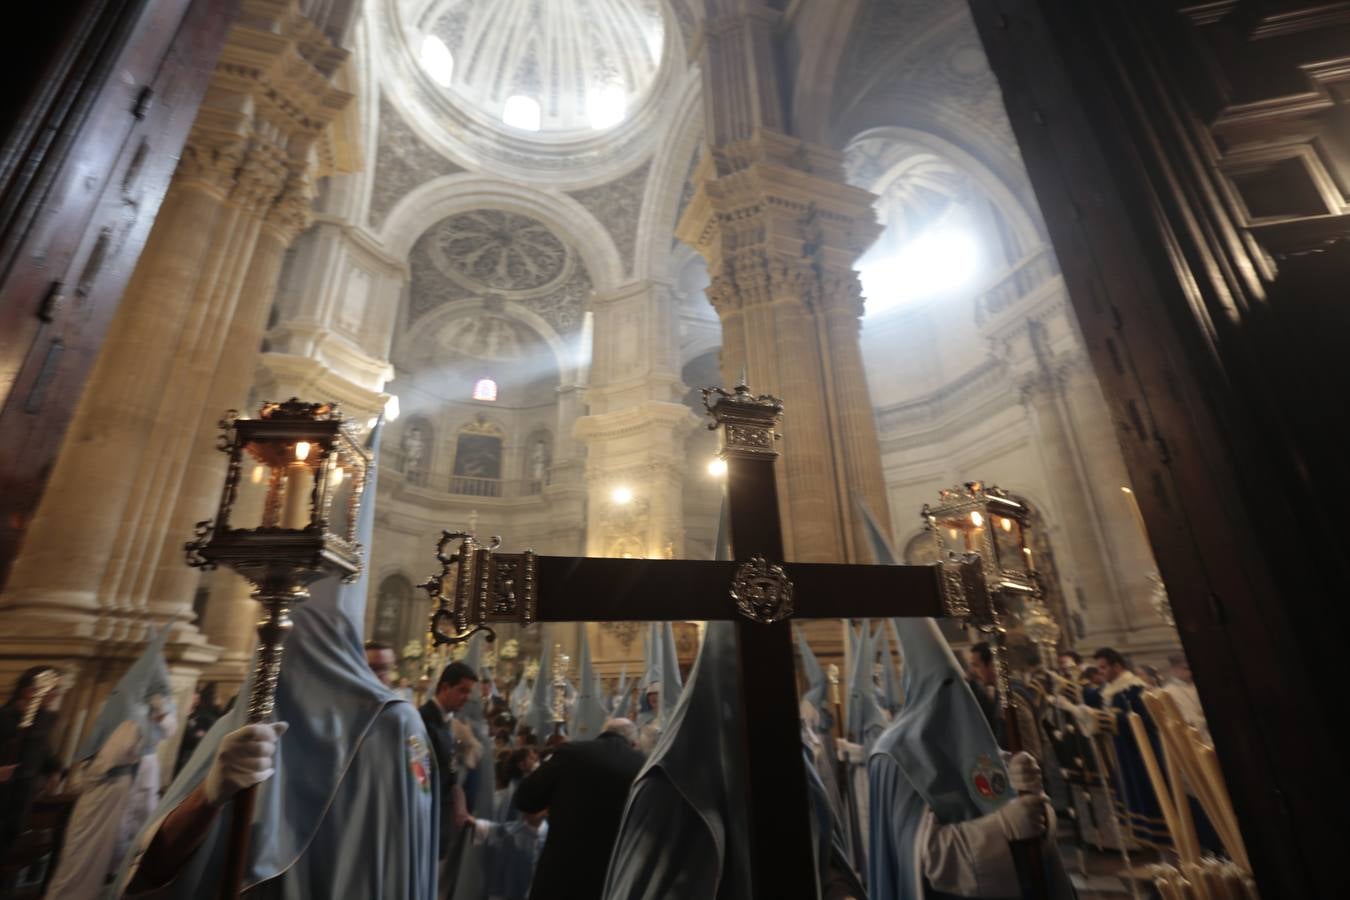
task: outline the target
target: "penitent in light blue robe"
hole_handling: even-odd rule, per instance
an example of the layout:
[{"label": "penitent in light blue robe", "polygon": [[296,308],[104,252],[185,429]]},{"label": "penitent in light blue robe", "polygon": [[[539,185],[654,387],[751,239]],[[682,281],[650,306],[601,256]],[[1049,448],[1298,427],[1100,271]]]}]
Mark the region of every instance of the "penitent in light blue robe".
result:
[{"label": "penitent in light blue robe", "polygon": [[[751,900],[752,890],[746,786],[738,724],[743,716],[739,693],[736,625],[731,622],[708,622],[693,671],[657,745],[633,785],[607,872],[604,900]],[[811,815],[818,874],[830,868],[830,856],[838,867],[847,868],[824,789],[807,762],[811,807],[802,814]],[[729,560],[725,506],[717,546],[717,559]],[[803,896],[817,896],[818,886],[809,886]]]},{"label": "penitent in light blue robe", "polygon": [[[259,786],[244,884],[250,898],[382,900],[434,900],[436,892],[438,789],[425,728],[412,705],[377,680],[367,666],[362,643],[368,566],[353,585],[330,579],[314,585],[311,599],[295,610],[277,687],[275,719],[289,723],[289,731],[279,740],[275,775]],[[131,896],[185,900],[216,895],[221,878],[233,805],[223,809],[206,840],[165,887]],[[235,708],[209,731],[168,791],[134,847],[142,851],[163,821],[206,776],[223,736],[243,725],[251,683],[246,683]],[[368,548],[373,520],[376,468],[372,465],[358,524],[358,537]],[[134,869],[135,852],[115,884],[125,887]]]},{"label": "penitent in light blue robe", "polygon": [[[956,895],[936,891],[923,875],[928,833],[935,827],[974,820],[995,811],[1016,796],[993,735],[945,639],[933,619],[895,619],[903,661],[903,707],[875,743],[869,757],[870,832],[868,866],[868,889],[871,900],[935,900]],[[987,844],[961,843],[951,855],[951,863],[964,869],[961,881],[984,888],[964,895],[989,897],[1018,896],[1018,880],[1007,841],[983,834]],[[1051,896],[1035,900],[1061,900],[1075,896],[1052,843],[1043,843],[1047,886]],[[894,564],[895,557],[873,519],[864,509],[864,518],[878,564]]]}]

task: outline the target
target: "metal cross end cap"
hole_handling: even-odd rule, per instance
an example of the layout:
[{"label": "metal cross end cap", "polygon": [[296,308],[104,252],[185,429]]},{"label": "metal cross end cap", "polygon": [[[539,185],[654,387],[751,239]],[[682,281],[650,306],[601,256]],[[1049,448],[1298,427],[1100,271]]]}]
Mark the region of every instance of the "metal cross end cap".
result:
[{"label": "metal cross end cap", "polygon": [[788,619],[793,613],[793,585],[781,566],[770,564],[762,557],[754,557],[737,568],[729,593],[740,614],[753,621],[763,624],[770,624]]},{"label": "metal cross end cap", "polygon": [[781,400],[770,395],[754,395],[743,383],[730,392],[720,387],[702,389],[704,406],[712,420],[708,426],[710,430],[722,430],[723,439],[721,452],[723,457],[775,458],[774,441],[781,437],[774,428],[782,418],[783,404]]},{"label": "metal cross end cap", "polygon": [[939,593],[945,616],[970,620],[971,624],[979,626],[985,621],[992,618],[993,603],[979,554],[967,553],[959,558],[954,556],[937,564]]}]

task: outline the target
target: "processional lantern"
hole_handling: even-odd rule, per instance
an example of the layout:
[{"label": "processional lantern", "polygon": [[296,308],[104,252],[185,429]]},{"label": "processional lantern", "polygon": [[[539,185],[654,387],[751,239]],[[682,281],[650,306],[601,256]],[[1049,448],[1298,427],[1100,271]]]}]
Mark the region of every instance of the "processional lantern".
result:
[{"label": "processional lantern", "polygon": [[940,560],[973,552],[979,555],[989,589],[1009,592],[1014,595],[1035,596],[1041,591],[1036,578],[1032,552],[1027,542],[1030,525],[1030,509],[1001,489],[978,482],[969,482],[961,487],[940,491],[937,506],[925,505],[922,513],[926,526],[935,538]]},{"label": "processional lantern", "polygon": [[990,638],[991,649],[995,652],[1001,694],[1009,697],[1006,651],[1009,627],[1019,627],[1043,652],[1057,644],[1060,630],[1042,600],[1042,590],[1029,541],[1031,533],[1031,509],[1001,488],[974,481],[940,492],[938,505],[925,505],[921,515],[942,560],[977,554],[987,589],[988,602],[967,611],[968,622]]},{"label": "processional lantern", "polygon": [[[185,544],[188,565],[210,570],[224,564],[253,584],[253,597],[264,607],[247,716],[249,723],[264,722],[272,716],[284,642],[293,625],[289,614],[294,605],[308,599],[310,583],[333,575],[351,581],[360,574],[363,554],[355,533],[371,461],[352,423],[344,419],[334,404],[304,402],[296,399],[262,404],[257,418],[240,417],[232,410],[219,422],[224,432],[217,447],[228,455],[228,469],[216,519],[199,522],[195,539]],[[222,896],[235,896],[241,879],[254,794],[251,788],[236,800],[235,821]]]}]

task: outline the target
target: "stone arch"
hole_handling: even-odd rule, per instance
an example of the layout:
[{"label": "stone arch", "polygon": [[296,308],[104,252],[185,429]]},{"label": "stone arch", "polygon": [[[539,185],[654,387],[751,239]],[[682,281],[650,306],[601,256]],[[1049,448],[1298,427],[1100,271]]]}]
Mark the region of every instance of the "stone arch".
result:
[{"label": "stone arch", "polygon": [[877,139],[915,145],[949,161],[973,182],[1007,219],[1023,246],[1032,247],[1047,241],[1038,211],[1030,211],[1006,181],[976,156],[951,141],[932,132],[903,126],[884,126],[863,130],[854,135],[846,142],[846,149],[864,140]]},{"label": "stone arch", "polygon": [[596,291],[612,290],[624,282],[624,266],[622,258],[607,229],[579,202],[561,192],[545,191],[477,173],[461,173],[430,180],[409,192],[390,211],[378,235],[388,253],[399,259],[407,259],[414,243],[428,228],[451,216],[479,209],[495,209],[527,216],[542,223],[561,237],[578,254]]},{"label": "stone arch", "polygon": [[670,277],[671,234],[674,227],[692,155],[699,149],[703,136],[703,113],[701,77],[696,69],[688,73],[671,116],[675,123],[669,131],[670,139],[657,147],[644,194],[638,230],[634,263],[634,277],[663,279]]},{"label": "stone arch", "polygon": [[475,316],[488,311],[520,323],[536,334],[552,353],[556,370],[562,380],[574,378],[579,363],[578,348],[571,346],[544,318],[521,303],[498,299],[470,298],[445,304],[421,316],[416,329],[404,329],[396,338],[394,357],[400,359],[412,359],[428,357],[437,351],[434,343],[440,330],[457,319]]}]

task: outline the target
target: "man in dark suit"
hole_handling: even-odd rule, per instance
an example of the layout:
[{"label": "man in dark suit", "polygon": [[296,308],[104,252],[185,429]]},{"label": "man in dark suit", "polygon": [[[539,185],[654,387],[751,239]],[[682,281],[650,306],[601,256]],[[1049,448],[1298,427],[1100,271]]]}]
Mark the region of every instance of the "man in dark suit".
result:
[{"label": "man in dark suit", "polygon": [[637,732],[631,720],[611,719],[597,739],[559,745],[548,760],[519,784],[515,794],[515,806],[528,815],[548,809],[549,835],[537,864],[529,900],[598,900],[602,895],[610,853],[617,835],[629,789],[646,759],[636,748]]},{"label": "man in dark suit", "polygon": [[452,715],[464,706],[477,682],[477,675],[471,667],[462,662],[453,662],[443,670],[437,682],[433,696],[422,705],[419,710],[428,734],[439,777],[440,793],[440,815],[439,856],[444,861],[452,844],[452,839],[469,818],[457,776],[454,759],[454,740],[449,720]]}]

